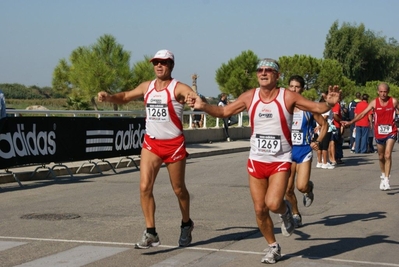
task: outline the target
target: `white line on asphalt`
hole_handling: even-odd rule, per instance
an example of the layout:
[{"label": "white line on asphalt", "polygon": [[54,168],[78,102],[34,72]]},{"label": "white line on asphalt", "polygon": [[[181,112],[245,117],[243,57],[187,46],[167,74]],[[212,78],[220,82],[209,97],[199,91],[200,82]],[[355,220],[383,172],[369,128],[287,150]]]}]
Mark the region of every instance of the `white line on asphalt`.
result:
[{"label": "white line on asphalt", "polygon": [[90,263],[97,261],[104,258],[109,257],[124,251],[128,250],[128,248],[106,247],[83,245],[61,252],[46,257],[40,258],[14,267],[32,267],[53,266],[64,267],[83,266]]},{"label": "white line on asphalt", "polygon": [[[32,241],[42,241],[55,242],[78,243],[90,244],[111,245],[133,246],[136,244],[134,243],[111,242],[103,241],[93,241],[79,240],[57,239],[36,238],[26,237],[12,237],[0,236],[0,239],[10,239]],[[361,261],[332,258],[326,257],[327,258],[310,257],[313,259],[317,259],[338,262],[356,263],[361,264],[366,264],[375,266],[377,265],[384,266],[399,267],[399,264],[387,263],[377,262]],[[210,248],[196,247],[186,247],[183,249],[194,250],[206,251],[219,252],[235,253],[246,254],[251,254],[262,255],[265,253],[263,252],[246,251],[238,250],[214,249]],[[158,247],[169,248],[176,248],[177,246],[161,245]],[[304,257],[298,256],[294,256],[297,257],[302,258]],[[289,257],[291,255],[285,255]]]},{"label": "white line on asphalt", "polygon": [[11,239],[33,241],[43,241],[56,242],[75,243],[94,244],[99,244],[103,245],[105,244],[114,245],[133,246],[136,244],[134,243],[126,243],[116,242],[96,241],[77,240],[59,239],[52,239],[40,238],[20,237],[12,237],[0,236],[0,239]]},{"label": "white line on asphalt", "polygon": [[22,245],[27,244],[26,242],[20,242],[4,241],[0,241],[0,251],[6,250],[8,249]]},{"label": "white line on asphalt", "polygon": [[[172,266],[174,267],[187,266],[191,263],[192,263],[196,261],[198,262],[201,258],[203,258],[210,254],[206,252],[199,252],[187,251],[178,254],[174,256],[168,258],[163,261],[162,261],[150,266],[151,267],[168,267]],[[201,265],[204,266],[210,266],[208,265]],[[212,265],[215,266],[221,266],[219,265]]]}]

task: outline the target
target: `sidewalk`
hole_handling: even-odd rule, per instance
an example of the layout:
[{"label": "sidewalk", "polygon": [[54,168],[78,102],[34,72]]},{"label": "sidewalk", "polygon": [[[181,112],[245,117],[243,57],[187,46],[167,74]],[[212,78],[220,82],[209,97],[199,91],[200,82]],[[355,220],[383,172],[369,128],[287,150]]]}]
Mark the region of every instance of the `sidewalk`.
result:
[{"label": "sidewalk", "polygon": [[[113,169],[117,173],[117,169],[129,167],[138,168],[141,159],[137,156],[132,156],[130,157],[118,157],[106,159],[99,159],[88,161],[78,161],[59,164],[52,163],[44,166],[36,165],[14,168],[9,169],[7,174],[4,169],[0,171],[0,184],[15,182],[18,182],[21,187],[24,181],[29,181],[55,178],[62,175],[72,176],[78,173],[101,173]],[[236,140],[229,142],[201,143],[195,144],[187,144],[187,150],[189,154],[189,158],[196,158],[205,157],[229,153],[234,153],[238,152],[249,151],[250,144],[248,139]]]}]

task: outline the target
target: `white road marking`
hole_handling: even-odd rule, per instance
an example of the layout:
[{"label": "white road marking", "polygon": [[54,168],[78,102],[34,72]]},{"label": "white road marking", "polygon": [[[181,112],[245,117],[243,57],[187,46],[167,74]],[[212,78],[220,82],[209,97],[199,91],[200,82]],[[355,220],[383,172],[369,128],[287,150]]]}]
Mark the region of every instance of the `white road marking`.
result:
[{"label": "white road marking", "polygon": [[[24,240],[27,241],[41,241],[56,242],[77,243],[88,244],[111,245],[130,246],[134,247],[135,243],[112,242],[100,241],[73,240],[63,239],[51,239],[41,238],[19,237],[12,237],[0,236],[0,239]],[[376,262],[362,261],[350,260],[334,258],[328,258],[330,257],[322,258],[312,257],[312,259],[317,259],[329,261],[346,263],[367,264],[373,266],[377,265],[382,266],[399,267],[399,264],[391,263]],[[187,247],[183,249],[192,250],[204,251],[233,253],[244,254],[251,254],[262,255],[265,253],[263,252],[247,251],[237,250],[215,249],[211,248],[197,247]],[[160,245],[159,247],[170,248],[176,248],[177,246]],[[298,256],[294,257],[303,258]]]},{"label": "white road marking", "polygon": [[14,267],[41,267],[46,266],[69,267],[83,266],[96,261],[119,253],[128,250],[128,248],[109,247],[93,246],[87,246],[83,245],[58,253],[54,254],[50,256],[44,257],[19,265]]},{"label": "white road marking", "polygon": [[26,242],[22,242],[6,241],[0,241],[0,251],[6,250],[11,248],[26,244]]},{"label": "white road marking", "polygon": [[188,252],[183,252],[177,255],[170,257],[167,259],[163,261],[153,265],[150,267],[176,267],[185,266],[190,263],[201,258],[206,256],[206,255],[210,253],[202,252],[186,251]]}]

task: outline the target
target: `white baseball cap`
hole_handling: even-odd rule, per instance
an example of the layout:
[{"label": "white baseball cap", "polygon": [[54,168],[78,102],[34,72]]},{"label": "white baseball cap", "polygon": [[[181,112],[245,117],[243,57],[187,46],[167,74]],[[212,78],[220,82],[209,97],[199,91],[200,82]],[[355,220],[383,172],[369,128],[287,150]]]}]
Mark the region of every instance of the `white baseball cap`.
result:
[{"label": "white baseball cap", "polygon": [[150,61],[151,62],[156,59],[172,59],[170,60],[174,61],[174,55],[171,51],[167,50],[159,50]]}]

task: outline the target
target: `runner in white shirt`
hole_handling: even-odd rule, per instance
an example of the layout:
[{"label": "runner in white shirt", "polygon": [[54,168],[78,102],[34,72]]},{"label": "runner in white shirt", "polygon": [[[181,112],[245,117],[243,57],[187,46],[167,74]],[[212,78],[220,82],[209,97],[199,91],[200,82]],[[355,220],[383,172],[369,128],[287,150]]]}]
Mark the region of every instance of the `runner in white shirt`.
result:
[{"label": "runner in white shirt", "polygon": [[144,82],[132,90],[111,95],[105,92],[98,93],[98,100],[120,104],[124,104],[132,100],[144,97],[146,112],[146,133],[141,153],[140,168],[140,199],[146,225],[141,241],[136,244],[136,248],[148,248],[159,245],[160,241],[155,226],[155,202],[153,194],[154,182],[161,166],[164,162],[168,170],[172,187],[177,197],[182,217],[181,234],[178,242],[179,246],[188,246],[192,240],[191,233],[194,227],[194,223],[190,218],[190,196],[185,184],[185,170],[187,153],[184,139],[182,121],[184,103],[187,95],[194,92],[188,85],[179,82],[171,77],[175,62],[173,53],[167,50],[159,50],[151,60],[156,76],[156,80]]},{"label": "runner in white shirt", "polygon": [[294,230],[294,223],[290,207],[284,200],[291,164],[291,128],[292,116],[295,107],[302,110],[320,114],[327,111],[338,102],[340,95],[338,86],[330,86],[328,95],[324,95],[326,103],[318,103],[308,100],[299,94],[278,87],[277,83],[280,77],[279,66],[276,60],[267,58],[259,61],[257,65],[257,76],[260,88],[251,89],[243,93],[232,103],[224,107],[203,103],[199,97],[193,94],[188,96],[187,103],[192,107],[202,110],[215,117],[226,118],[248,109],[252,129],[250,154],[247,166],[249,177],[249,185],[255,211],[257,224],[268,244],[266,255],[262,258],[261,263],[274,263],[281,258],[281,250],[274,234],[274,225],[269,212],[278,213],[282,220],[281,230],[283,235],[290,236]]}]

